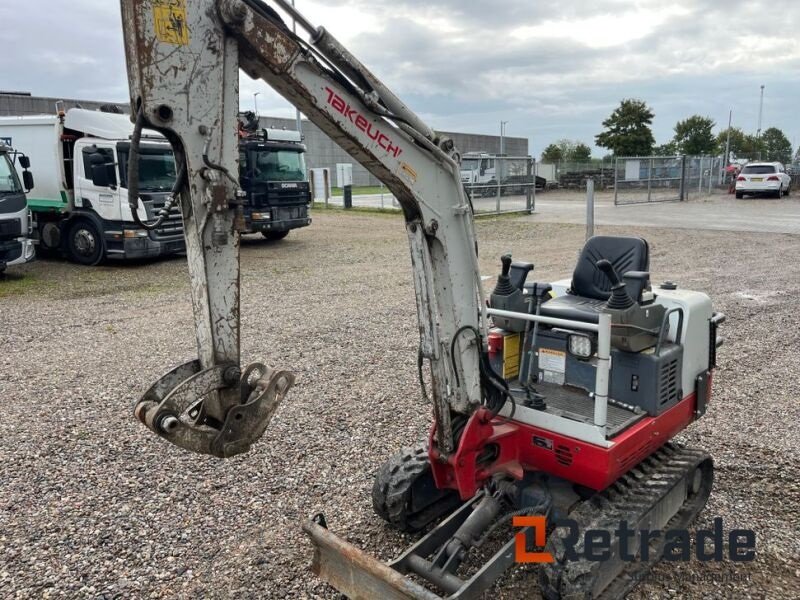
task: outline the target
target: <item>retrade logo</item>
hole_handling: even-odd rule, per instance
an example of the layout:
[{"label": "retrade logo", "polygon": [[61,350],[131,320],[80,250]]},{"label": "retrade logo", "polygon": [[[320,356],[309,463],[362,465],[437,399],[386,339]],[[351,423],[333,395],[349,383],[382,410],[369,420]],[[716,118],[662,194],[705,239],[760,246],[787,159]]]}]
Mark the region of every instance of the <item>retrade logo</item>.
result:
[{"label": "retrade logo", "polygon": [[400,147],[394,144],[390,138],[355,108],[348,104],[344,99],[331,89],[327,87],[325,89],[328,95],[327,103],[350,121],[370,138],[378,143],[378,145],[396,158],[399,158],[403,151]]},{"label": "retrade logo", "polygon": [[[756,555],[756,535],[752,529],[734,529],[724,534],[723,519],[718,517],[714,519],[713,529],[696,529],[694,545],[688,529],[652,530],[631,528],[626,521],[619,521],[617,528],[612,531],[587,529],[582,535],[578,523],[571,519],[556,520],[555,527],[566,529],[566,535],[562,536],[564,559],[574,561],[583,559],[600,563],[615,558],[625,561],[647,560],[691,561],[693,546],[696,559],[703,562],[724,560],[725,548],[727,544],[727,558],[734,562],[749,562],[754,560]],[[555,560],[550,552],[530,551],[527,547],[528,534],[522,531],[515,534],[515,560],[521,563],[551,563]],[[547,522],[545,516],[514,516],[513,523],[514,528],[532,528],[535,548],[545,548]],[[664,547],[659,556],[650,556],[653,542],[661,542],[656,547]]]}]

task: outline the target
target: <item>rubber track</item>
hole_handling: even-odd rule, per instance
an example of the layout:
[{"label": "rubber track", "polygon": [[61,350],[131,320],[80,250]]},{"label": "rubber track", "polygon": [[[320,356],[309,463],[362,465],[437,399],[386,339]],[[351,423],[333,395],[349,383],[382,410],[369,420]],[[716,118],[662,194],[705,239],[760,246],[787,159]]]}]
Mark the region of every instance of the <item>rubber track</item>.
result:
[{"label": "rubber track", "polygon": [[[699,491],[685,500],[679,509],[661,530],[687,528],[705,505],[711,490],[713,479],[713,461],[707,453],[670,444],[666,444],[606,489],[581,503],[569,516],[578,523],[581,532],[591,529],[610,531],[611,536],[621,520],[627,521],[632,529],[644,516],[665,499],[669,491],[683,479],[687,479],[702,464],[702,478]],[[548,600],[608,600],[622,598],[645,577],[661,557],[665,541],[662,536],[650,545],[648,561],[617,562],[567,561],[565,555],[563,541],[557,528],[549,537],[546,548],[555,558],[555,562],[543,565],[540,571],[541,594]],[[610,583],[597,595],[592,594],[600,574],[607,575],[607,568],[621,568]],[[582,535],[576,551],[583,552]],[[691,481],[687,480],[687,489],[691,488]]]},{"label": "rubber track", "polygon": [[381,466],[376,476],[372,491],[373,508],[377,515],[399,530],[406,532],[416,532],[424,528],[437,519],[449,513],[461,504],[457,494],[449,490],[441,492],[439,498],[422,510],[412,514],[408,512],[412,488],[415,482],[424,477],[431,477],[430,484],[433,488],[433,483],[426,443],[421,443],[414,447],[404,447]]}]

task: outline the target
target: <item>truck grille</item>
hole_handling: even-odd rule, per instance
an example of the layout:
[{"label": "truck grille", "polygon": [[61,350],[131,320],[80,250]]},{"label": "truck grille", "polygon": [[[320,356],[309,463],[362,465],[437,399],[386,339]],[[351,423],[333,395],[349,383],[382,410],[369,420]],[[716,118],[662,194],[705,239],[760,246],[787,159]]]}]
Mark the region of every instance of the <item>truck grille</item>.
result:
[{"label": "truck grille", "polygon": [[[151,232],[151,237],[156,240],[177,238],[183,236],[183,225],[181,212],[179,206],[173,206],[169,212],[169,216],[160,227]],[[149,220],[154,220],[157,216],[159,212],[164,206],[166,202],[166,198],[153,198],[144,201]]]},{"label": "truck grille", "polygon": [[9,219],[7,220],[0,220],[0,238],[16,238],[22,236],[22,227],[20,219]]}]

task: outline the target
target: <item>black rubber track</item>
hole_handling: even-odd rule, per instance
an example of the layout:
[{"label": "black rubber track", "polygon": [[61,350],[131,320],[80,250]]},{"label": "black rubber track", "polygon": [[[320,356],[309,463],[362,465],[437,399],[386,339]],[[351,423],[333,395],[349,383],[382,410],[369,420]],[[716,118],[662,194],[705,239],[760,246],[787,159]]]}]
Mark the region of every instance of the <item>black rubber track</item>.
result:
[{"label": "black rubber track", "polygon": [[[569,514],[570,518],[578,522],[581,533],[589,529],[609,531],[612,537],[621,520],[627,521],[631,530],[648,520],[674,487],[684,482],[688,493],[679,509],[671,516],[662,530],[687,528],[706,504],[713,482],[713,460],[703,451],[683,448],[672,444],[667,444],[604,491],[596,494],[582,503]],[[540,571],[541,594],[548,600],[605,600],[622,598],[645,577],[662,556],[665,541],[662,536],[649,545],[649,561],[624,562],[615,557],[609,562],[574,561],[566,560],[562,536],[567,532],[556,529],[549,536],[546,548],[555,558],[555,563],[543,565]],[[692,483],[695,471],[700,472],[699,488],[693,492]],[[580,553],[583,549],[582,540],[576,547]]]},{"label": "black rubber track", "polygon": [[426,444],[420,444],[412,448],[404,447],[379,468],[372,490],[373,507],[377,515],[399,530],[406,532],[415,532],[425,528],[437,519],[450,513],[462,503],[455,492],[450,490],[440,491],[435,488],[428,458]]}]

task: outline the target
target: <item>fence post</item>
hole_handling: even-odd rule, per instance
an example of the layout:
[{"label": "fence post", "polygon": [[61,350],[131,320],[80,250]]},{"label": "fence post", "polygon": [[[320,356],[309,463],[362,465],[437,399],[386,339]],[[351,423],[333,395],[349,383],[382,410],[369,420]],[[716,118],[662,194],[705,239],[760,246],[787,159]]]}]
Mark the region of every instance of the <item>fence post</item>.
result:
[{"label": "fence post", "polygon": [[618,204],[618,157],[613,157],[612,162],[614,173],[614,205],[617,206]]},{"label": "fence post", "polygon": [[586,180],[586,188],[587,192],[586,201],[586,240],[587,240],[594,235],[594,181],[591,177]]},{"label": "fence post", "polygon": [[499,213],[501,209],[501,187],[500,180],[501,171],[500,167],[501,161],[499,157],[495,157],[495,177],[497,185],[496,198],[496,212]]},{"label": "fence post", "polygon": [[684,201],[686,192],[686,155],[681,155],[681,169],[680,184],[679,201]]},{"label": "fence post", "polygon": [[703,181],[703,175],[704,157],[700,156],[698,172],[698,195],[702,195]]},{"label": "fence post", "polygon": [[532,214],[533,210],[533,196],[535,192],[536,179],[535,170],[532,157],[528,157],[526,161],[526,180],[529,184],[526,189],[526,210],[528,214]]},{"label": "fence post", "polygon": [[648,196],[647,198],[648,202],[652,202],[652,173],[654,162],[651,156],[648,163]]},{"label": "fence post", "polygon": [[352,209],[352,185],[345,185],[343,189],[343,208],[348,209]]}]

